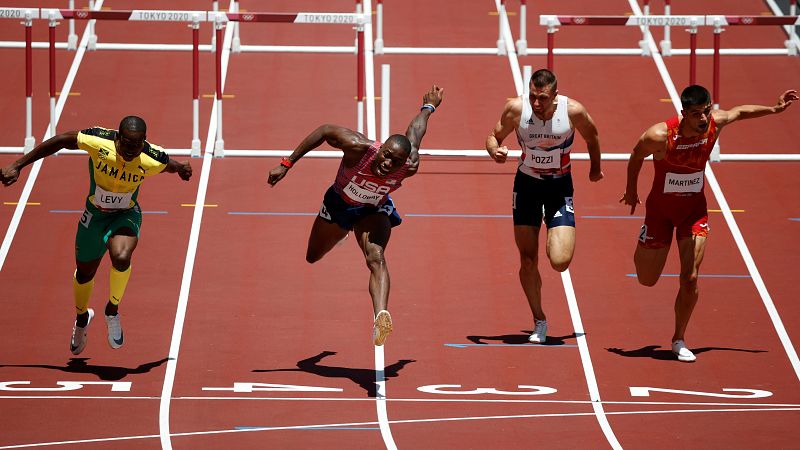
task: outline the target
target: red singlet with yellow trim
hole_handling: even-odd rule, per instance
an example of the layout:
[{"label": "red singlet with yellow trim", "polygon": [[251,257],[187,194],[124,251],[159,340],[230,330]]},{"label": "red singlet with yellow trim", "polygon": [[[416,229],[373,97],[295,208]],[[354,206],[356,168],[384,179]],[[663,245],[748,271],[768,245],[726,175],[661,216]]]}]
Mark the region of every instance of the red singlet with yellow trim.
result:
[{"label": "red singlet with yellow trim", "polygon": [[658,192],[673,195],[691,195],[703,192],[704,184],[703,174],[705,166],[718,136],[717,127],[712,115],[705,133],[697,136],[688,138],[680,135],[680,116],[675,116],[666,122],[668,131],[665,157],[660,160],[654,160],[655,173],[652,192]]}]

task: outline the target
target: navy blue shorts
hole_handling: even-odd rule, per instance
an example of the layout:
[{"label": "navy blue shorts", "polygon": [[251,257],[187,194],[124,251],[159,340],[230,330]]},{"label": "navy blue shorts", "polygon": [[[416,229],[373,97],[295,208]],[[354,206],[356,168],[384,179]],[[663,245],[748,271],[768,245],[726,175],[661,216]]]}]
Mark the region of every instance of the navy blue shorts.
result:
[{"label": "navy blue shorts", "polygon": [[351,231],[356,223],[365,217],[372,214],[382,214],[388,217],[392,227],[398,226],[402,221],[398,213],[390,196],[387,195],[387,199],[385,203],[379,206],[365,205],[367,206],[355,206],[348,203],[342,199],[340,195],[336,192],[332,185],[326,192],[318,215],[323,219],[330,223],[335,223],[345,230]]},{"label": "navy blue shorts", "polygon": [[538,179],[517,171],[514,182],[512,205],[513,211],[513,225],[526,225],[536,227],[540,227],[543,221],[548,229],[558,226],[570,226],[575,227],[575,222],[573,202],[573,187],[571,173],[557,178]]}]

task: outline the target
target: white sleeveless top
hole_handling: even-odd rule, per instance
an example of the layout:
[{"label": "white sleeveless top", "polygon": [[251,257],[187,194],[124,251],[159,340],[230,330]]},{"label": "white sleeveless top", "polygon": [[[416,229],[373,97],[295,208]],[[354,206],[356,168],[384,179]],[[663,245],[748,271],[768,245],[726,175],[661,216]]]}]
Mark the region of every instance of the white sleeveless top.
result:
[{"label": "white sleeveless top", "polygon": [[519,171],[536,178],[557,178],[569,173],[571,164],[569,153],[574,140],[574,129],[570,122],[568,114],[568,97],[558,95],[556,101],[556,109],[551,120],[543,121],[535,116],[528,96],[521,96],[523,105],[519,126],[516,130],[517,138],[522,150],[518,167]]}]

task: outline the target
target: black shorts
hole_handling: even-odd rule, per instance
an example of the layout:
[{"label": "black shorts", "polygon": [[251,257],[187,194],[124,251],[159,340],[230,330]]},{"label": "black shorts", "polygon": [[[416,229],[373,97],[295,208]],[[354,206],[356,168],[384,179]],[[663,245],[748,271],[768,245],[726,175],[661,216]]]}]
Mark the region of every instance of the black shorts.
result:
[{"label": "black shorts", "polygon": [[352,205],[343,200],[340,195],[336,192],[332,185],[326,192],[318,215],[328,222],[335,223],[344,229],[350,231],[358,221],[369,215],[377,213],[388,216],[390,223],[392,227],[398,226],[402,221],[398,213],[390,196],[388,195],[385,203],[378,206],[367,205],[361,206]]},{"label": "black shorts", "polygon": [[575,222],[573,202],[573,187],[571,174],[568,173],[558,178],[552,178],[538,179],[517,171],[514,182],[512,205],[514,225],[526,225],[536,227],[540,227],[543,221],[548,229],[558,226],[570,226],[575,227]]}]

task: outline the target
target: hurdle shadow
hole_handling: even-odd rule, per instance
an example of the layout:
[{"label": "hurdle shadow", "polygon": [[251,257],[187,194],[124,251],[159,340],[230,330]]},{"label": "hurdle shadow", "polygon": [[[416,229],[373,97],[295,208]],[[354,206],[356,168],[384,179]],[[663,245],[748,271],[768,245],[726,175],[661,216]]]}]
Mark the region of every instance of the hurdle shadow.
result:
[{"label": "hurdle shadow", "polygon": [[[353,368],[321,365],[319,364],[324,358],[337,354],[337,352],[327,351],[323,351],[316,355],[297,362],[297,368],[265,369],[255,369],[251,372],[261,373],[276,372],[303,372],[327,378],[342,378],[349,379],[366,391],[368,397],[377,397],[376,371],[372,369]],[[385,367],[384,372],[384,377],[387,381],[391,378],[398,377],[400,371],[408,364],[417,361],[404,359]]]},{"label": "hurdle shadow", "polygon": [[68,373],[85,374],[91,374],[97,376],[99,380],[108,381],[118,381],[130,375],[149,373],[152,369],[160,366],[171,358],[165,358],[155,361],[142,364],[134,368],[130,368],[115,366],[96,365],[87,363],[90,358],[71,358],[64,366],[40,364],[0,364],[0,368],[10,367],[25,368],[40,368],[60,371]]},{"label": "hurdle shadow", "polygon": [[[490,343],[500,343],[510,345],[531,345],[528,339],[533,330],[520,330],[521,334],[510,334],[490,336],[474,335],[466,336],[466,339],[475,344],[482,345],[487,345]],[[568,344],[567,340],[571,340],[577,338],[577,334],[573,333],[565,336],[552,336],[548,335],[544,344],[538,344],[536,345],[551,346],[574,345],[574,342]]]},{"label": "hurdle shadow", "polygon": [[[649,358],[659,360],[677,361],[676,357],[669,348],[663,350],[660,345],[651,345],[632,350],[626,350],[618,348],[606,348],[607,351],[624,357],[641,358]],[[701,347],[697,348],[689,348],[696,355],[711,351],[727,351],[751,353],[764,353],[768,350],[731,348],[723,347]]]}]

